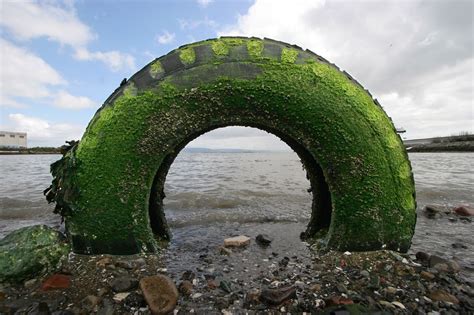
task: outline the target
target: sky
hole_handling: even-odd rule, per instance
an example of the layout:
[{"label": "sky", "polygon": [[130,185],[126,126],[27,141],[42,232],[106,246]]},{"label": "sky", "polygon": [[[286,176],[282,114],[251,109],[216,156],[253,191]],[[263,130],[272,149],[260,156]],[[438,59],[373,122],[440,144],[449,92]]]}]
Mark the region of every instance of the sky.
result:
[{"label": "sky", "polygon": [[[28,132],[29,146],[58,146],[71,139],[80,139],[94,113],[124,78],[128,78],[152,60],[184,44],[225,35],[268,37],[300,46],[318,53],[352,75],[378,99],[396,126],[407,130],[403,137],[409,139],[451,135],[474,130],[473,111],[474,67],[473,0],[399,1],[333,1],[223,0],[137,1],[88,0],[40,1],[0,0],[0,130]],[[229,127],[207,133],[188,145],[196,147],[278,150],[288,148],[274,136],[253,128]]]}]

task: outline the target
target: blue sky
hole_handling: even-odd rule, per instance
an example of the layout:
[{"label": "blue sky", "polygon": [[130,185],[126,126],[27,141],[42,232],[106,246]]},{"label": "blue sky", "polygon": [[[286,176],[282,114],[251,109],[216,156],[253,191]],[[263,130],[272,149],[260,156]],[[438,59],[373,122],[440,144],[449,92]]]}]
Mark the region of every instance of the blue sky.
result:
[{"label": "blue sky", "polygon": [[[80,138],[87,124],[99,106],[118,85],[123,78],[127,78],[152,60],[183,44],[222,35],[238,35],[268,37],[296,44],[319,53],[353,75],[378,98],[396,125],[407,129],[407,137],[412,138],[454,134],[463,131],[473,131],[473,6],[471,1],[370,1],[280,1],[276,0],[228,1],[211,0],[167,1],[22,1],[2,0],[0,4],[1,69],[0,86],[0,129],[28,131],[30,145],[60,145],[67,139]],[[218,129],[196,140],[192,145],[216,148],[231,147],[274,149],[284,148],[280,141],[262,132],[246,128]]]}]

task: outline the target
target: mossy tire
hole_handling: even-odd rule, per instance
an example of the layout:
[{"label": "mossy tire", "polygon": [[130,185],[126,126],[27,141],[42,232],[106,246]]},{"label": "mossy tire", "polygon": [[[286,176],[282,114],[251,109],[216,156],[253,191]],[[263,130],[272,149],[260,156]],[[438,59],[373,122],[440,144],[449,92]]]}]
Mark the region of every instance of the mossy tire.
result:
[{"label": "mossy tire", "polygon": [[314,53],[292,45],[267,39],[230,37],[203,41],[181,47],[145,66],[112,94],[94,116],[80,142],[53,169],[53,188],[59,212],[64,215],[74,250],[79,253],[107,253],[122,254],[157,250],[157,239],[167,239],[169,235],[163,209],[163,187],[169,167],[180,150],[190,141],[208,131],[225,126],[250,126],[271,132],[287,143],[300,157],[307,171],[313,191],[311,218],[304,237],[319,239],[324,247],[341,250],[370,250],[384,248],[406,251],[410,245],[416,219],[414,181],[406,151],[391,121],[377,101],[350,76]]}]

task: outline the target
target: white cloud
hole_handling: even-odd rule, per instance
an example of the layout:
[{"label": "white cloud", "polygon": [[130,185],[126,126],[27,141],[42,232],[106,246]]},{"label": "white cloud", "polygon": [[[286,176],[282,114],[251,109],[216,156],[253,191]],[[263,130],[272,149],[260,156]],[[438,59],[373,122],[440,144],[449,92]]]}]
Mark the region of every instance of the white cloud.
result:
[{"label": "white cloud", "polygon": [[95,52],[91,52],[84,48],[80,48],[75,51],[74,57],[79,60],[87,60],[91,61],[93,60],[100,61],[107,65],[111,70],[115,72],[123,70],[128,72],[128,70],[132,71],[136,70],[135,61],[133,56],[116,51],[101,52],[99,51]]},{"label": "white cloud", "polygon": [[93,33],[91,29],[78,18],[72,3],[64,2],[62,6],[57,2],[37,2],[15,1],[2,2],[2,13],[0,21],[0,25],[7,29],[15,38],[21,41],[44,37],[51,41],[55,41],[62,45],[66,45],[72,47],[74,52],[74,57],[79,60],[94,60],[102,62],[113,71],[126,70],[136,70],[134,58],[129,54],[116,51],[100,51],[92,52],[86,47],[90,42],[97,38],[97,35]]},{"label": "white cloud", "polygon": [[1,89],[1,79],[0,81],[0,107],[6,107],[18,109],[24,109],[30,107],[25,104],[17,101],[12,98],[9,96],[3,95],[5,94]]},{"label": "white cloud", "polygon": [[434,135],[448,135],[457,134],[462,131],[474,132],[474,105],[473,78],[471,73],[465,69],[474,69],[474,57],[459,63],[452,67],[442,67],[421,77],[417,81],[412,81],[414,89],[418,89],[418,93],[407,93],[403,95],[393,92],[380,95],[380,100],[387,112],[391,114],[393,121],[401,125],[408,131],[406,135],[407,138],[420,137],[430,137]]},{"label": "white cloud", "polygon": [[92,32],[89,27],[80,21],[73,10],[69,7],[62,8],[51,3],[45,2],[9,1],[4,1],[2,4],[2,17],[0,20],[0,24],[6,27],[13,35],[22,40],[27,40],[41,37],[45,37],[50,40],[58,42],[64,45],[69,45],[73,47],[80,47],[84,46],[90,41],[96,37]]},{"label": "white cloud", "polygon": [[382,2],[366,1],[292,1],[256,0],[244,15],[238,16],[237,23],[220,29],[219,35],[235,35],[267,37],[298,45],[316,52],[347,71],[356,78],[380,100],[397,126],[404,126],[407,130],[406,136],[410,138],[434,136],[466,130],[472,130],[474,71],[472,63],[473,53],[473,5],[471,1],[434,2],[412,1],[386,1]]},{"label": "white cloud", "polygon": [[96,104],[88,98],[83,96],[77,97],[70,94],[63,90],[56,92],[51,90],[67,84],[66,80],[55,70],[41,58],[21,47],[16,46],[6,40],[0,39],[0,64],[1,68],[0,75],[0,104],[2,107],[19,108],[24,108],[28,107],[17,98],[28,99],[32,99],[38,102],[47,102],[51,101],[56,106],[69,109],[80,109],[94,106]]},{"label": "white cloud", "polygon": [[161,44],[167,44],[173,42],[175,38],[175,33],[169,33],[168,31],[164,30],[160,36],[159,34],[156,38],[157,42]]},{"label": "white cloud", "polygon": [[200,6],[205,7],[206,7],[214,1],[212,0],[197,0],[197,2]]},{"label": "white cloud", "polygon": [[268,150],[287,151],[291,149],[286,144],[274,135],[256,128],[232,126],[232,127],[219,128],[211,131],[192,141],[186,146],[191,147],[202,147],[214,149],[228,148],[228,149],[237,147],[242,149],[253,150]]},{"label": "white cloud", "polygon": [[1,54],[0,62],[1,66],[0,79],[0,99],[2,106],[17,107],[22,104],[14,99],[15,97],[32,98],[42,98],[51,96],[50,88],[53,86],[64,85],[66,82],[61,75],[42,59],[23,48],[16,46],[5,40],[0,39],[0,50]]},{"label": "white cloud", "polygon": [[53,123],[39,118],[17,113],[8,115],[9,123],[1,128],[15,131],[28,132],[28,146],[60,146],[67,140],[76,140],[80,139],[84,131],[85,127],[79,125],[63,123]]},{"label": "white cloud", "polygon": [[68,109],[82,109],[94,107],[97,104],[89,98],[82,96],[74,96],[63,90],[60,90],[56,95],[53,101],[53,104],[58,107]]}]

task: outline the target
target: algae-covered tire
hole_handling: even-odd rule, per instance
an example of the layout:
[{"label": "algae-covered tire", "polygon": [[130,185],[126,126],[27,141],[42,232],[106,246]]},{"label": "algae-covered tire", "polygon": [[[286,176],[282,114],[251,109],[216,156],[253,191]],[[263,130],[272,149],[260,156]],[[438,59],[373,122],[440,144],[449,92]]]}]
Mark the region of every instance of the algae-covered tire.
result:
[{"label": "algae-covered tire", "polygon": [[288,144],[300,157],[307,171],[313,190],[312,216],[304,236],[320,239],[325,247],[342,250],[367,250],[385,248],[406,251],[410,244],[416,220],[413,176],[405,149],[390,120],[376,100],[350,76],[314,53],[288,44],[267,39],[229,37],[199,42],[183,46],[151,62],[114,91],[94,116],[80,142],[52,167],[54,178],[49,199],[57,202],[57,211],[64,215],[74,250],[79,253],[132,253],[157,250],[156,238],[168,238],[169,234],[163,210],[163,186],[169,167],[180,150],[194,138],[216,128],[235,125],[255,127],[275,134]]}]

